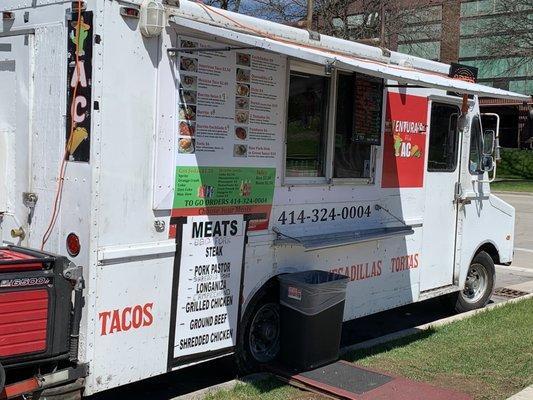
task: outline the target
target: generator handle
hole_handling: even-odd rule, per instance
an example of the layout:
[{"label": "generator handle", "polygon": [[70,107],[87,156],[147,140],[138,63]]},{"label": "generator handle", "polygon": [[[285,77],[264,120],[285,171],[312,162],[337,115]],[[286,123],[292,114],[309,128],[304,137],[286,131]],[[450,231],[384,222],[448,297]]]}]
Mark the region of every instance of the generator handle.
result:
[{"label": "generator handle", "polygon": [[78,360],[80,325],[84,300],[83,297],[84,282],[83,275],[83,270],[81,266],[77,266],[72,262],[63,270],[63,276],[74,284],[74,303],[72,313],[70,332],[70,349],[69,353],[70,361],[77,362]]}]

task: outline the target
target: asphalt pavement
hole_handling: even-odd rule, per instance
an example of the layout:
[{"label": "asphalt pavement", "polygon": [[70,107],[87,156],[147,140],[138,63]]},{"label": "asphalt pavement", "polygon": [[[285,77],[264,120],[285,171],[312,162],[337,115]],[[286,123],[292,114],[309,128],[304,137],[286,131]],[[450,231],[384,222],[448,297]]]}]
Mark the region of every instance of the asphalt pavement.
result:
[{"label": "asphalt pavement", "polygon": [[516,219],[514,249],[514,259],[512,265],[516,267],[528,268],[533,271],[533,194],[514,194],[495,193],[498,197],[515,207]]},{"label": "asphalt pavement", "polygon": [[533,292],[533,194],[504,193],[500,192],[495,194],[500,198],[515,207],[516,217],[514,248],[514,258],[511,266],[497,266],[496,270],[497,274],[496,285],[497,288],[502,287],[525,291]]},{"label": "asphalt pavement", "polygon": [[[93,396],[91,400],[109,400],[119,398],[128,398],[128,400],[146,399],[155,400],[169,400],[175,397],[234,379],[238,375],[232,357],[225,357],[219,359],[154,378],[145,380]],[[452,315],[450,308],[444,307],[438,298],[405,306],[345,323],[343,327],[342,345],[347,346],[394,332],[432,322]],[[523,194],[506,194],[498,193],[497,195],[515,207],[516,211],[515,248],[515,258],[511,266],[496,266],[496,288],[505,288],[533,292],[533,195]],[[495,295],[490,301],[495,302],[508,301],[508,297]]]}]

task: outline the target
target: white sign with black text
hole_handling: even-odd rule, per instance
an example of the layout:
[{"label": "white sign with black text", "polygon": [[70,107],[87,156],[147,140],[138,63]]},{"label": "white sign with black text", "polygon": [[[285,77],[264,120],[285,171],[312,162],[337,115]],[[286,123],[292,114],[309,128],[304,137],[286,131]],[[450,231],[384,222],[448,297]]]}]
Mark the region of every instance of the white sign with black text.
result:
[{"label": "white sign with black text", "polygon": [[175,358],[231,347],[236,344],[236,330],[238,317],[241,271],[244,246],[245,228],[242,214],[228,216],[202,216],[188,217],[183,229],[177,308],[176,328],[174,354]]}]

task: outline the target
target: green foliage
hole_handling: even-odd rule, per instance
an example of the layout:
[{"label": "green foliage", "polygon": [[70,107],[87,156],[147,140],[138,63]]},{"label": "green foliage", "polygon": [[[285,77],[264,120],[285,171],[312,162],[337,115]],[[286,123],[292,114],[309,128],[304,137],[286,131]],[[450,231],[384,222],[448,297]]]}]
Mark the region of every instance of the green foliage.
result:
[{"label": "green foliage", "polygon": [[533,150],[526,150],[506,148],[501,148],[501,162],[498,166],[497,173],[497,177],[513,177],[529,179],[533,179]]}]

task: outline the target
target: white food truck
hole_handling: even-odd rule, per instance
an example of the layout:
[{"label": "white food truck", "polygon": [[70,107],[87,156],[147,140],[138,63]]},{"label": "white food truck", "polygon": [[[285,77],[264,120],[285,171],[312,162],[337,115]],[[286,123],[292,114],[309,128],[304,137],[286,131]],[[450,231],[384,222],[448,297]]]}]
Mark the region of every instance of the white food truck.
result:
[{"label": "white food truck", "polygon": [[[0,190],[0,271],[0,390],[5,398],[39,390],[49,397],[70,391],[88,395],[233,353],[245,372],[274,360],[279,348],[278,275],[315,268],[349,276],[344,321],[445,294],[453,299],[459,312],[485,306],[494,286],[494,264],[512,262],[515,209],[491,193],[490,182],[494,175],[497,130],[483,130],[478,102],[480,96],[528,101],[526,96],[476,84],[472,67],[444,64],[225,11],[184,0],[113,1],[109,0],[3,0],[0,5]],[[52,287],[64,279],[73,284],[65,314],[58,310]],[[57,255],[69,257],[62,268]],[[19,275],[42,272],[42,277]],[[66,384],[64,391],[52,387]]]}]

